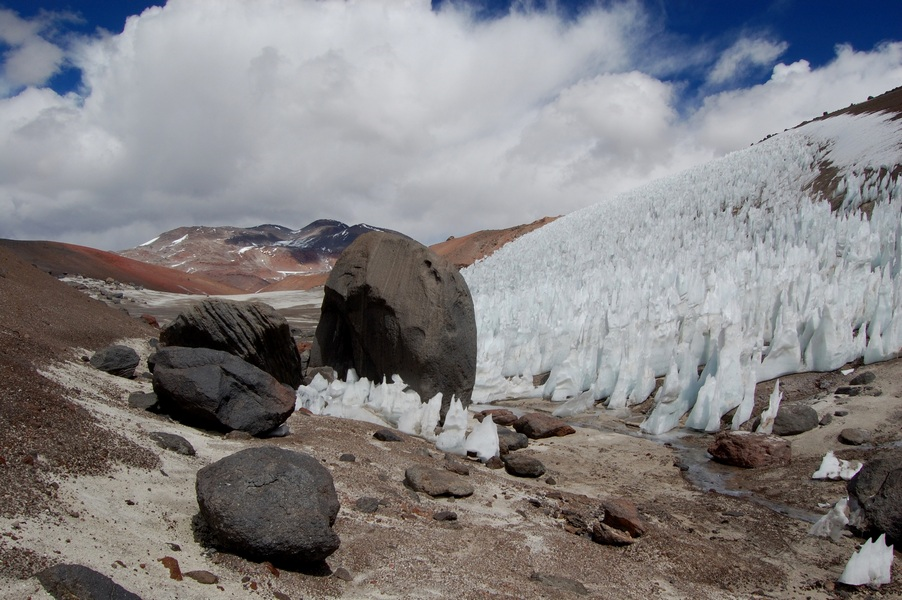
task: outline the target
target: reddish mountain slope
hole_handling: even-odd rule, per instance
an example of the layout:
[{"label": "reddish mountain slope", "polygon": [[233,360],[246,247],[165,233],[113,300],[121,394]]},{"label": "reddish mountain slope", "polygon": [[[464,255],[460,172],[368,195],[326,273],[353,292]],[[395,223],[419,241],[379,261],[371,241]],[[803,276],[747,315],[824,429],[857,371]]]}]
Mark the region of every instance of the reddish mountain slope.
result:
[{"label": "reddish mountain slope", "polygon": [[24,261],[47,273],[58,276],[67,273],[98,279],[112,278],[118,281],[139,285],[149,289],[175,293],[210,294],[233,294],[244,293],[241,289],[197,275],[189,274],[173,269],[148,264],[103,251],[76,245],[45,241],[21,241],[0,239],[0,247],[7,249]]},{"label": "reddish mountain slope", "polygon": [[492,254],[495,250],[525,234],[541,227],[555,220],[558,217],[545,217],[529,224],[517,226],[501,230],[483,230],[458,238],[451,238],[446,241],[430,246],[433,251],[447,259],[459,269],[466,267],[478,260]]}]

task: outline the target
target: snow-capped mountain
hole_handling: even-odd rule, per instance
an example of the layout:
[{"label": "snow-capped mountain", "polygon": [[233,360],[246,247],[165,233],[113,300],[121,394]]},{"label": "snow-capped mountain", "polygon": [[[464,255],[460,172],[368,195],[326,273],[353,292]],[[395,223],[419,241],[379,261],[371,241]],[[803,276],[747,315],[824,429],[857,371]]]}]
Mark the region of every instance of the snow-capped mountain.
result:
[{"label": "snow-capped mountain", "polygon": [[[751,414],[755,383],[795,372],[832,370],[860,357],[867,363],[897,356],[902,346],[902,111],[902,88],[769,138],[745,150],[577,211],[522,237],[463,271],[475,300],[478,336],[478,372],[474,403],[515,395],[541,394],[562,401],[572,397],[562,415],[606,398],[609,409],[642,403],[656,390],[656,377],[666,376],[655,396],[655,406],[641,427],[649,433],[662,433],[682,423],[695,429],[716,430],[723,415],[735,408],[734,427]],[[533,388],[533,375],[551,371],[544,388]]]},{"label": "snow-capped mountain", "polygon": [[279,225],[267,224],[249,228],[196,226],[173,229],[135,248],[121,251],[121,255],[148,263],[170,267],[190,273],[196,273],[250,292],[255,292],[268,285],[292,275],[310,275],[328,272],[343,250],[358,237],[368,231],[389,231],[384,229],[364,224],[349,226],[337,220],[316,220],[302,229],[294,230]]}]

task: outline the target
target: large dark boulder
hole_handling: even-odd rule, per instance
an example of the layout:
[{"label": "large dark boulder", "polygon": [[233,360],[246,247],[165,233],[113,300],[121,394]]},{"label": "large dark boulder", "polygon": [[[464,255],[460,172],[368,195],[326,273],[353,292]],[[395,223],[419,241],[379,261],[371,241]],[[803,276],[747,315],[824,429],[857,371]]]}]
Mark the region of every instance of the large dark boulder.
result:
[{"label": "large dark boulder", "polygon": [[853,516],[853,523],[864,532],[872,534],[886,533],[889,543],[902,543],[902,450],[894,450],[867,462],[862,468],[847,484],[850,501],[849,506]]},{"label": "large dark boulder", "polygon": [[139,363],[139,357],[136,351],[128,346],[118,345],[112,345],[97,351],[90,359],[90,364],[94,367],[102,371],[118,376],[126,378],[133,378],[135,374],[135,370]]},{"label": "large dark boulder", "polygon": [[205,299],[181,313],[160,332],[160,343],[165,346],[178,346],[219,350],[233,354],[270,374],[278,380],[296,389],[301,384],[303,376],[300,353],[294,340],[287,320],[268,305],[260,302],[241,302],[219,299]]},{"label": "large dark boulder", "polygon": [[162,410],[189,424],[220,430],[241,430],[254,435],[262,434],[282,424],[293,412],[296,398],[293,390],[258,368],[227,352],[202,348],[163,347],[154,355],[153,388]]},{"label": "large dark boulder", "polygon": [[56,599],[102,600],[142,600],[139,596],[125,589],[106,576],[85,566],[74,564],[59,564],[40,571],[36,576],[46,591]]},{"label": "large dark boulder", "polygon": [[446,414],[453,395],[465,405],[469,404],[475,380],[476,356],[476,330],[473,303],[466,282],[453,266],[420,243],[399,234],[373,232],[361,236],[345,250],[335,265],[326,284],[321,317],[316,332],[310,363],[312,367],[326,365],[333,367],[343,379],[351,367],[361,376],[377,381],[398,374],[426,402],[439,392],[443,394],[442,415]]},{"label": "large dark boulder", "polygon": [[266,446],[246,449],[201,469],[197,474],[196,491],[200,512],[217,547],[251,559],[288,565],[321,562],[339,548],[340,540],[332,528],[340,507],[331,474],[317,459],[305,454],[275,447]]},{"label": "large dark boulder", "polygon": [[820,418],[815,409],[810,406],[802,404],[788,404],[780,406],[774,421],[772,431],[774,435],[787,436],[800,434],[818,427]]}]

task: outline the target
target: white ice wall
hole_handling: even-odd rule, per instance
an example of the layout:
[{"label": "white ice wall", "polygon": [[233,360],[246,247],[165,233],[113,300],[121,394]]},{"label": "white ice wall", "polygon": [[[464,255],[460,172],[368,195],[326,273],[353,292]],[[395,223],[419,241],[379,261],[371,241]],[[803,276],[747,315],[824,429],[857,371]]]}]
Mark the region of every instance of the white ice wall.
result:
[{"label": "white ice wall", "polygon": [[[587,390],[615,407],[643,402],[653,390],[653,376],[668,375],[655,409],[643,427],[652,434],[667,431],[694,407],[691,425],[706,430],[718,425],[721,414],[739,405],[755,383],[792,372],[834,369],[860,355],[872,362],[895,356],[902,347],[902,219],[902,168],[902,122],[881,114],[845,115],[807,125],[721,159],[567,215],[511,243],[463,272],[474,298],[478,333],[478,370],[474,401],[489,401],[507,396],[542,393],[559,401]],[[837,168],[843,208],[833,213],[828,203],[813,199],[812,182],[827,162]],[[531,375],[551,371],[544,389],[530,389]],[[869,220],[855,209],[869,200],[876,204]]]}]

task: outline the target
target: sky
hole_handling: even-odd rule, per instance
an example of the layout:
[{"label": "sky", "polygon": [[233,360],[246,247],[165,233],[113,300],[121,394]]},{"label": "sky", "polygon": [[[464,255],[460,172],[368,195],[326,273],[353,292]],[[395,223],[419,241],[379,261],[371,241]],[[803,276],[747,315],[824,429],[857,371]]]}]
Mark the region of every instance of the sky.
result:
[{"label": "sky", "polygon": [[401,0],[0,0],[0,238],[57,240],[109,250],[130,248],[178,226],[279,224],[297,229],[320,217],[392,228],[429,244],[483,229],[507,227],[569,212],[751,144],[771,134],[902,85],[902,4],[895,0],[852,3],[845,0],[608,0],[509,1]]}]

